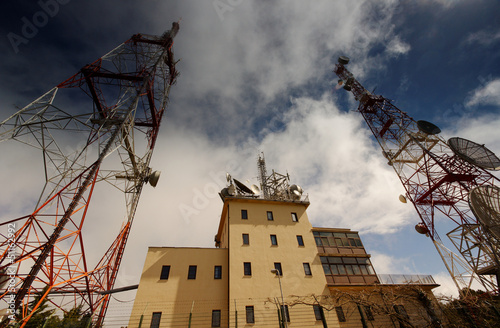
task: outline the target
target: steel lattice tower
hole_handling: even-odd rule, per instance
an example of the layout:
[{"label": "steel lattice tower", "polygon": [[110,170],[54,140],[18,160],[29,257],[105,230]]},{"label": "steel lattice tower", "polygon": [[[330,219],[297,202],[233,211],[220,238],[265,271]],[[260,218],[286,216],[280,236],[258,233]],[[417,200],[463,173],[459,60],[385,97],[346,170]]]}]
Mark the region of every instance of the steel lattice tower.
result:
[{"label": "steel lattice tower", "polygon": [[[479,281],[488,292],[498,293],[498,277],[499,269],[497,251],[500,244],[498,240],[484,231],[483,227],[474,215],[469,206],[469,192],[476,186],[500,186],[500,181],[487,171],[468,162],[455,154],[444,139],[437,135],[440,131],[435,125],[424,121],[416,121],[398,108],[388,99],[382,96],[372,94],[363,87],[345,67],[350,59],[341,56],[334,70],[346,90],[351,91],[355,98],[359,103],[358,109],[381,147],[384,155],[397,174],[406,191],[406,197],[414,206],[421,220],[417,228],[430,237],[460,292],[467,291],[473,281]],[[446,234],[458,251],[459,256],[446,248],[436,228],[436,221],[441,218],[452,221],[454,228]]]},{"label": "steel lattice tower", "polygon": [[[170,88],[175,82],[177,74],[172,50],[173,40],[179,29],[179,23],[173,23],[172,28],[161,36],[137,34],[104,56],[84,67],[77,73],[10,117],[0,123],[0,141],[12,139],[42,150],[44,162],[45,184],[34,210],[30,215],[0,223],[0,298],[20,312],[21,328],[25,325],[41,301],[32,308],[27,307],[37,293],[47,287],[42,299],[49,297],[50,303],[64,310],[81,305],[84,312],[92,315],[95,327],[101,328],[111,295],[102,293],[113,288],[143,186],[147,181],[154,187],[159,179],[159,172],[153,172],[149,165],[157,138],[162,117],[167,107]],[[116,237],[109,240],[101,260],[90,263],[87,259],[82,228],[89,225],[98,229],[100,217],[86,217],[94,190],[105,182],[125,195],[126,218]],[[95,243],[88,234],[85,242]],[[120,204],[108,204],[116,208]]]}]

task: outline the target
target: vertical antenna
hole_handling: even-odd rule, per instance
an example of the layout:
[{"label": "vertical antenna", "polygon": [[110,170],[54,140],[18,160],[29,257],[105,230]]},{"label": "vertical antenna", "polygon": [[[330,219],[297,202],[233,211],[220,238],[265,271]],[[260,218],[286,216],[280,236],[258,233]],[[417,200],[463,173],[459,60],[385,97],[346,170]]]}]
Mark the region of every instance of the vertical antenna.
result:
[{"label": "vertical antenna", "polygon": [[269,197],[269,191],[267,187],[267,176],[266,165],[265,161],[264,154],[262,151],[259,155],[257,162],[259,174],[259,180],[261,187],[262,195],[264,199],[268,199]]}]

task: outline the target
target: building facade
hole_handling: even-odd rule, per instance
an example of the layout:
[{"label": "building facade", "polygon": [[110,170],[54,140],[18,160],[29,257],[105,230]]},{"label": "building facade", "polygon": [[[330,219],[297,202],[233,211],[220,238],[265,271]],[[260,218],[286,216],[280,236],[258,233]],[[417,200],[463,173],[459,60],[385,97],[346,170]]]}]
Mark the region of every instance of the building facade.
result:
[{"label": "building facade", "polygon": [[[399,297],[389,300],[388,295],[400,292],[411,294],[409,290],[398,290],[399,286],[408,287],[409,281],[418,291],[423,290],[427,298],[434,302],[431,289],[437,286],[430,276],[419,280],[403,279],[396,283],[381,279],[375,271],[358,233],[349,229],[313,228],[310,223],[306,211],[309,205],[307,197],[297,196],[278,199],[259,197],[249,192],[228,193],[223,191],[220,195],[224,202],[215,241],[216,248],[149,247],[128,327],[344,327],[406,327],[405,323],[422,323],[432,321],[433,312],[423,308],[417,297]],[[391,302],[384,309],[378,305],[384,302]]]}]

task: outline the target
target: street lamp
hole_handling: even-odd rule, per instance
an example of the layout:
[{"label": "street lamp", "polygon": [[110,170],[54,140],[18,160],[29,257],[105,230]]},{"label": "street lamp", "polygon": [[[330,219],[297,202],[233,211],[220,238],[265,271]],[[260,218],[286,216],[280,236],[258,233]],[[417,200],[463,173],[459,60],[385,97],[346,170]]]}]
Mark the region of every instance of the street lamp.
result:
[{"label": "street lamp", "polygon": [[281,296],[282,302],[282,306],[281,310],[282,314],[282,319],[284,323],[285,328],[287,328],[287,318],[285,318],[285,311],[283,294],[280,277],[281,276],[281,272],[277,269],[275,268],[270,271],[278,276]]}]

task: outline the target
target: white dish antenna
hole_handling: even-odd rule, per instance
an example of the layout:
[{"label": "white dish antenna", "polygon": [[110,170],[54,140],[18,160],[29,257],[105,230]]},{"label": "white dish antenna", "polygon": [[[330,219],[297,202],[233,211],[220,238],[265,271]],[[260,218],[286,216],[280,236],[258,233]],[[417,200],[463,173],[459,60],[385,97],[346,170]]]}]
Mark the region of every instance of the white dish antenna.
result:
[{"label": "white dish antenna", "polygon": [[257,185],[253,184],[250,188],[255,195],[258,195],[260,193],[260,189]]},{"label": "white dish antenna", "polygon": [[469,193],[469,206],[476,217],[485,229],[495,238],[500,242],[500,188],[493,186],[479,186],[472,189]]}]

